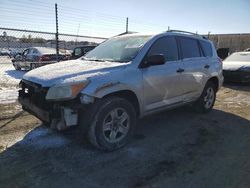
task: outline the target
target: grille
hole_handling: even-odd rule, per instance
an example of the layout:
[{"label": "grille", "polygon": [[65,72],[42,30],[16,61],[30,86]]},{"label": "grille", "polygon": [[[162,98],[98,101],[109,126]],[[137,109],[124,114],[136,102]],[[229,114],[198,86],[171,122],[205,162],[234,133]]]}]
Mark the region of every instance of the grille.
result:
[{"label": "grille", "polygon": [[37,106],[45,110],[47,110],[51,108],[51,103],[50,103],[45,99],[46,97],[47,91],[48,93],[48,88],[44,88],[40,85],[32,82],[23,80],[21,83],[22,88],[22,92],[26,98],[27,96],[31,102]]}]

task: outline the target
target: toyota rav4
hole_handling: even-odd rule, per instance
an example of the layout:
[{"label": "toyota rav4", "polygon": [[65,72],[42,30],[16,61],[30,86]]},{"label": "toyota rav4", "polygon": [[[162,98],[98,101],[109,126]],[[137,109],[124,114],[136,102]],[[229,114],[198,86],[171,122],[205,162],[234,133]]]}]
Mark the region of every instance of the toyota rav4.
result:
[{"label": "toyota rav4", "polygon": [[211,41],[202,36],[187,32],[174,30],[155,35],[130,34],[114,37],[107,40],[80,59],[48,65],[31,71],[25,74],[20,84],[19,101],[24,109],[39,118],[43,123],[60,130],[77,125],[82,126],[91,143],[98,148],[108,150],[114,150],[126,145],[134,131],[137,119],[156,112],[188,104],[192,105],[197,111],[205,113],[210,111],[214,104],[217,92],[223,83],[222,64]]}]

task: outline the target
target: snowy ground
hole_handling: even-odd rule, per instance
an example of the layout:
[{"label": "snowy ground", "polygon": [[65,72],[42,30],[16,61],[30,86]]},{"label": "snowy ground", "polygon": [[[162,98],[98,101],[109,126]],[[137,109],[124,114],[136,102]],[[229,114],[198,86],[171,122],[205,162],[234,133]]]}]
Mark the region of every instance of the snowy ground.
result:
[{"label": "snowy ground", "polygon": [[20,81],[20,80],[25,73],[25,71],[16,71],[11,63],[11,60],[8,58],[4,57],[0,57],[0,104],[6,104],[15,102],[17,98],[18,92],[17,94],[18,89],[18,85]]}]

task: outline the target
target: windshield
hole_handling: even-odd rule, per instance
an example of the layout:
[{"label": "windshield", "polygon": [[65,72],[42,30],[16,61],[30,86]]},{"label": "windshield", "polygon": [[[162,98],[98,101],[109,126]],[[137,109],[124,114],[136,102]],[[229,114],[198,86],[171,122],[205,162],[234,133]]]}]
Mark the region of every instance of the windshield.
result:
[{"label": "windshield", "polygon": [[226,61],[249,61],[250,63],[250,53],[236,53],[229,56],[229,57],[224,60]]},{"label": "windshield", "polygon": [[137,55],[139,51],[143,46],[152,36],[146,35],[148,36],[127,36],[117,37],[109,39],[98,46],[83,57],[83,59],[89,60],[100,61],[107,61],[124,62],[128,62],[132,60]]}]

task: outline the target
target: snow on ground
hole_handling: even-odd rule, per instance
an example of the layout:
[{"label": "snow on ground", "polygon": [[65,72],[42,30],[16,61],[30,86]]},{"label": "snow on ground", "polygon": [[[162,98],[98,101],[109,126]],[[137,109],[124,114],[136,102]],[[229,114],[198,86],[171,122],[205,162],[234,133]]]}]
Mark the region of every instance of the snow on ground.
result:
[{"label": "snow on ground", "polygon": [[14,87],[4,87],[2,88],[1,86],[0,91],[0,104],[7,104],[16,102],[18,95],[18,88]]},{"label": "snow on ground", "polygon": [[226,98],[225,100],[224,98],[224,103],[228,103],[231,104],[229,103],[241,105],[242,104],[249,106],[250,104],[250,96],[246,94],[242,93],[240,93],[235,96]]},{"label": "snow on ground", "polygon": [[0,104],[12,103],[16,101],[18,95],[17,90],[18,92],[18,85],[21,79],[26,72],[24,71],[16,71],[11,63],[2,63],[0,58]]},{"label": "snow on ground", "polygon": [[52,130],[48,128],[43,127],[39,127],[35,129],[34,129],[27,134],[23,140],[18,143],[26,147],[31,147],[35,149],[40,149],[55,148],[64,146],[70,143],[70,141],[61,134],[55,134],[55,131]]},{"label": "snow on ground", "polygon": [[7,56],[0,56],[0,64],[10,64],[11,62],[11,58]]}]

